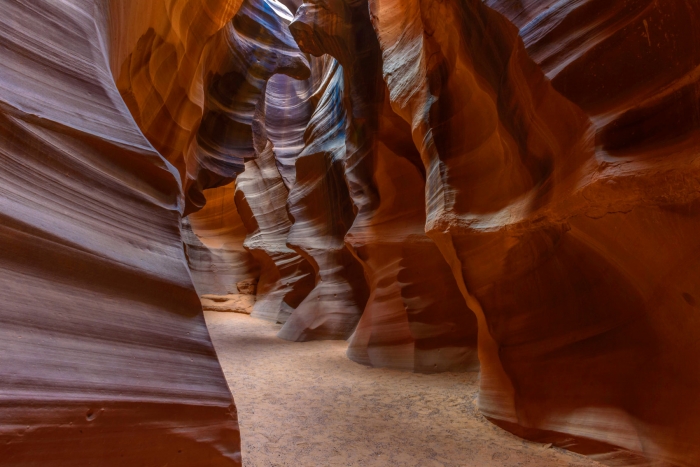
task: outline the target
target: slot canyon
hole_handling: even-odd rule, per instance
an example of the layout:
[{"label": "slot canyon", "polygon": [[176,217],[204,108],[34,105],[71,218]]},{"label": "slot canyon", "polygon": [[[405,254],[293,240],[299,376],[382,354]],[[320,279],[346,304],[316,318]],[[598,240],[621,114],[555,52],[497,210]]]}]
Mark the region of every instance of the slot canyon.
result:
[{"label": "slot canyon", "polygon": [[700,2],[685,0],[0,0],[0,467],[467,466],[476,467],[523,466],[700,467]]}]

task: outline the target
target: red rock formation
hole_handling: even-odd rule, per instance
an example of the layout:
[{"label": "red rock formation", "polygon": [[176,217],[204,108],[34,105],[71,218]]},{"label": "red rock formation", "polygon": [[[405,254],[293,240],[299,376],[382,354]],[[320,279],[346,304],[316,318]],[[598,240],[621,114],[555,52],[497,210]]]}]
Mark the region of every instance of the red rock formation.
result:
[{"label": "red rock formation", "polygon": [[297,47],[288,29],[291,16],[284,6],[275,1],[257,0],[245,0],[233,20],[213,38],[205,67],[207,73],[204,83],[204,112],[196,134],[191,141],[186,157],[186,171],[185,191],[189,202],[186,213],[196,211],[206,203],[203,190],[225,185],[233,181],[242,170],[244,161],[255,157],[253,138],[253,115],[258,104],[264,98],[267,81],[274,75],[280,73],[299,79],[307,78],[310,72],[306,60]]},{"label": "red rock formation", "polygon": [[[366,1],[345,6],[341,3],[308,2],[303,4],[290,28],[304,50],[317,54],[325,51],[337,58],[343,66],[343,77],[334,83],[338,90],[319,106],[317,121],[332,120],[325,127],[337,129],[338,136],[330,137],[327,129],[320,133],[312,122],[307,138],[309,146],[322,148],[335,140],[338,161],[344,164],[336,177],[346,181],[357,216],[346,215],[346,219],[352,223],[345,236],[345,243],[362,264],[371,293],[359,326],[351,341],[348,355],[357,361],[378,366],[392,366],[426,371],[453,370],[479,367],[476,357],[476,322],[460,294],[450,270],[433,243],[424,234],[424,174],[419,155],[412,143],[410,129],[392,110],[386,98],[386,86],[381,78],[380,49],[370,22]],[[308,235],[314,230],[299,223],[297,214],[290,241],[296,232],[302,232],[307,245],[313,245],[321,235]],[[329,313],[329,294],[311,298],[320,311],[315,316]],[[344,194],[319,185],[318,189],[329,199],[342,200]],[[298,159],[297,170],[308,174],[314,162]],[[298,192],[307,193],[312,182],[297,178]],[[346,260],[334,262],[343,265],[344,276],[352,277],[351,263]],[[307,206],[324,205],[319,199],[306,201]],[[332,187],[345,185],[336,182],[327,185]],[[294,189],[289,204],[294,205]],[[345,303],[344,308],[350,312],[351,308]],[[338,243],[337,250],[341,251],[342,243]],[[327,215],[317,216],[327,220]]]},{"label": "red rock formation", "polygon": [[[308,77],[308,66],[289,33],[288,26],[291,16],[285,6],[273,0],[244,0],[238,11],[230,9],[228,2],[219,3],[212,11],[204,10],[202,14],[215,16],[202,23],[182,23],[189,10],[196,10],[196,5],[190,4],[179,10],[177,2],[166,12],[142,27],[150,26],[135,44],[120,69],[118,84],[124,98],[145,134],[153,143],[180,171],[186,195],[185,215],[203,208],[206,201],[204,190],[230,184],[242,170],[245,160],[255,157],[252,136],[252,119],[255,107],[263,96],[266,83],[274,74],[281,73],[300,79]],[[144,7],[127,3],[114,14],[119,17],[124,15],[130,20],[136,14],[145,14]],[[236,13],[231,21],[220,21],[227,12]],[[175,44],[168,38],[176,33]],[[182,32],[174,24],[186,28]],[[183,36],[188,38],[183,45]]]},{"label": "red rock formation", "polygon": [[317,72],[320,78],[317,92],[320,96],[315,112],[311,119],[305,136],[306,146],[296,160],[296,180],[289,197],[289,210],[294,220],[288,239],[288,244],[305,257],[312,266],[315,274],[315,286],[295,311],[280,332],[279,336],[288,340],[345,339],[351,335],[357,324],[366,300],[366,288],[360,266],[345,245],[344,237],[355,216],[345,179],[345,110],[343,106],[343,71],[337,61],[328,57]]},{"label": "red rock formation", "polygon": [[193,134],[197,130],[204,108],[204,78],[208,70],[204,69],[204,62],[208,55],[206,51],[214,37],[226,26],[242,4],[242,0],[231,0],[224,2],[214,2],[202,0],[165,0],[144,2],[137,0],[110,0],[110,17],[114,30],[119,32],[111,37],[110,65],[121,93],[136,121],[153,146],[179,170],[181,176],[185,176],[185,155]]},{"label": "red rock formation", "polygon": [[[253,116],[257,107],[265,103],[267,81],[279,73],[302,79],[309,75],[306,59],[299,51],[287,28],[292,14],[276,1],[246,0],[230,23],[222,24],[216,32],[204,27],[191,52],[177,53],[178,61],[172,65],[178,68],[178,81],[188,83],[180,88],[170,87],[163,92],[161,69],[149,73],[147,81],[136,79],[158,65],[157,53],[168,46],[161,46],[162,39],[150,39],[156,32],[152,29],[134,46],[135,50],[121,69],[119,84],[123,95],[145,132],[158,148],[179,166],[186,194],[185,214],[193,213],[212,200],[216,205],[190,217],[196,236],[188,235],[185,240],[194,277],[201,295],[231,295],[238,281],[256,276],[257,269],[249,255],[242,250],[244,231],[232,198],[221,198],[232,186],[221,191],[205,190],[230,184],[244,168],[244,161],[256,158]],[[264,159],[249,166],[249,173],[241,179],[236,189],[249,235],[246,245],[259,262],[261,280],[253,315],[284,322],[291,311],[306,295],[304,285],[309,265],[286,246],[286,233],[277,228],[289,223],[286,214],[286,190],[278,193],[255,193],[256,189],[267,190],[269,183],[275,184],[280,174],[270,165],[258,167],[275,159]],[[286,117],[288,111],[285,107],[281,112],[282,126],[275,128],[275,112],[270,112],[271,141],[280,144],[280,162],[302,148],[295,148],[294,133],[303,132],[306,121],[301,120],[297,129]],[[176,112],[167,112],[157,118],[158,126],[151,126],[137,117],[158,108],[147,97],[155,93],[162,97],[188,103]],[[271,86],[292,86],[289,79],[275,78]],[[275,203],[275,214],[270,215],[269,208],[263,201]],[[196,72],[188,71],[188,60],[197,64]],[[262,136],[258,153],[265,148],[267,136]],[[174,133],[161,142],[160,135],[166,130]],[[231,214],[218,214],[219,205]],[[270,177],[264,183],[258,176]],[[184,54],[185,61],[178,60]]]},{"label": "red rock formation", "polygon": [[224,295],[238,293],[237,283],[254,280],[259,276],[259,266],[251,255],[243,246],[247,231],[238,213],[234,198],[235,185],[226,186],[206,191],[207,203],[203,209],[183,219],[183,236],[188,262],[194,283],[200,296],[205,294]]},{"label": "red rock formation", "polygon": [[[571,0],[311,0],[257,0],[214,2],[199,0],[67,0],[62,3],[11,0],[0,17],[0,186],[0,280],[5,307],[0,312],[0,352],[8,357],[0,369],[0,457],[11,465],[80,463],[85,455],[100,464],[236,465],[240,460],[231,401],[202,321],[192,281],[212,309],[243,309],[253,302],[248,286],[260,276],[253,315],[285,323],[279,336],[294,340],[350,338],[348,356],[361,363],[427,372],[481,368],[480,411],[496,423],[519,434],[584,452],[608,463],[640,463],[642,457],[682,466],[700,465],[700,387],[698,305],[698,144],[700,140],[700,6],[690,2]],[[629,450],[622,460],[610,451]]]},{"label": "red rock formation", "polygon": [[423,174],[411,161],[419,158],[415,148],[411,145],[410,128],[395,115],[386,101],[382,113],[378,138],[379,142],[374,154],[373,179],[368,181],[377,189],[378,206],[372,213],[355,223],[346,236],[346,240],[363,264],[372,293],[348,349],[348,356],[353,360],[374,366],[388,366],[424,372],[478,370],[478,359],[476,353],[477,326],[474,314],[468,309],[447,263],[434,243],[424,233],[425,217],[424,201],[425,181]]},{"label": "red rock formation", "polygon": [[310,59],[311,75],[307,80],[299,80],[280,74],[273,76],[268,82],[266,89],[263,113],[265,117],[265,130],[268,138],[273,145],[276,164],[286,186],[289,190],[294,186],[296,175],[295,165],[296,159],[304,148],[304,136],[319,97],[314,94],[318,85],[320,71],[314,69],[320,66],[316,61]]},{"label": "red rock formation", "polygon": [[[659,11],[654,2],[607,4],[602,10],[592,2],[542,2],[489,2],[520,24],[529,49],[524,47],[516,28],[501,15],[477,1],[451,2],[372,0],[372,14],[384,55],[384,71],[394,107],[410,124],[427,170],[428,219],[426,228],[452,266],[467,301],[479,320],[479,354],[482,366],[481,410],[494,420],[521,433],[561,441],[574,435],[586,453],[606,448],[591,442],[607,443],[683,465],[697,465],[700,413],[691,393],[699,381],[697,366],[680,356],[700,351],[692,314],[695,241],[689,234],[697,221],[693,158],[697,113],[684,111],[683,105],[695,108],[695,96],[680,105],[684,87],[693,85],[694,49],[679,45],[697,43],[688,25],[698,20],[696,7],[678,6]],[[658,50],[639,49],[651,45],[649,21],[656,26]],[[681,125],[660,124],[664,111],[683,120]],[[538,64],[553,78],[549,84]]]},{"label": "red rock formation", "polygon": [[216,466],[242,465],[236,411],[203,320],[200,306],[188,272],[180,235],[181,190],[177,171],[144,138],[115,87],[109,67],[109,15],[105,3],[80,0],[57,2],[18,0],[3,3],[0,27],[0,258],[0,463],[5,466],[127,465]]},{"label": "red rock formation", "polygon": [[263,138],[261,141],[266,145],[260,150],[257,158],[246,163],[245,172],[239,176],[236,185],[236,202],[243,221],[250,233],[246,238],[244,245],[260,265],[261,271],[257,292],[257,300],[253,309],[253,316],[284,323],[312,288],[312,269],[305,259],[286,245],[286,239],[292,224],[286,209],[286,202],[288,191],[277,168],[271,142]]}]

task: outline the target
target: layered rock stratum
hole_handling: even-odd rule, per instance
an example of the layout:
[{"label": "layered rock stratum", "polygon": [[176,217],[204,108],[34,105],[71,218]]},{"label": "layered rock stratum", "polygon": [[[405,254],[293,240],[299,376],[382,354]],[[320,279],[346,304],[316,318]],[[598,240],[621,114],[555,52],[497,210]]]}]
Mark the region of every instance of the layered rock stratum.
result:
[{"label": "layered rock stratum", "polygon": [[[179,173],[143,135],[116,87],[109,64],[130,29],[114,28],[115,13],[128,4],[74,0],[63,2],[3,1],[0,19],[0,262],[0,461],[3,465],[101,465],[241,466],[240,445],[236,410],[206,328],[200,304],[192,282],[182,244],[180,225],[184,202]],[[126,15],[123,24],[132,24],[137,18]],[[188,5],[203,14],[203,5]]]},{"label": "layered rock stratum", "polygon": [[362,364],[423,372],[480,371],[479,410],[493,422],[521,436],[575,450],[612,465],[658,462],[682,466],[700,466],[700,339],[699,176],[697,158],[700,146],[700,7],[692,2],[565,0],[282,0],[67,0],[63,2],[4,0],[0,29],[0,216],[0,279],[2,283],[0,393],[0,455],[11,465],[68,465],[90,455],[100,465],[150,464],[187,465],[236,465],[241,462],[235,411],[201,315],[201,309],[247,313],[282,324],[278,337],[293,341],[347,339],[349,358]]}]

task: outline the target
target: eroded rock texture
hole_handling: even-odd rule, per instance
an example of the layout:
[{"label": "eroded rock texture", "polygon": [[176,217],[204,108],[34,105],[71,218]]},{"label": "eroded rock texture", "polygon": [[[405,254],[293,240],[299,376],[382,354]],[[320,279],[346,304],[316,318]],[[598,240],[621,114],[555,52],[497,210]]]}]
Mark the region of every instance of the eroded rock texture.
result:
[{"label": "eroded rock texture", "polygon": [[[196,212],[207,202],[203,190],[230,184],[242,170],[245,160],[254,158],[252,124],[255,108],[263,96],[267,81],[278,72],[299,79],[308,77],[310,68],[287,29],[292,16],[285,6],[274,0],[245,0],[231,21],[225,22],[215,29],[216,20],[211,20],[203,27],[193,27],[178,34],[176,26],[192,13],[188,8],[177,11],[172,6],[167,15],[158,17],[158,27],[150,25],[122,66],[119,75],[119,88],[147,137],[180,171],[186,195],[185,214]],[[214,2],[214,11],[205,10],[202,14],[216,14],[218,9],[230,10],[230,2]],[[177,34],[174,41],[170,39],[173,33]]]},{"label": "eroded rock texture", "polygon": [[[182,236],[188,263],[194,284],[200,296],[226,296],[240,294],[240,284],[256,284],[259,273],[259,266],[249,251],[245,250],[244,243],[247,231],[238,213],[234,198],[235,186],[229,185],[207,191],[207,204],[203,209],[182,219]],[[256,295],[253,290],[249,295]]]},{"label": "eroded rock texture", "polygon": [[[278,336],[291,340],[349,339],[348,357],[362,363],[424,372],[481,370],[479,408],[489,419],[514,432],[590,454],[612,465],[646,462],[643,457],[683,466],[700,465],[700,370],[698,190],[700,7],[691,2],[567,0],[347,0],[210,2],[201,0],[35,2],[8,0],[0,22],[2,165],[2,277],[6,305],[0,316],[9,364],[3,366],[3,434],[22,432],[21,443],[0,445],[14,463],[41,461],[42,449],[27,449],[40,439],[53,450],[82,426],[138,459],[140,446],[158,446],[149,455],[158,456],[180,442],[190,443],[181,458],[155,462],[184,465],[195,450],[212,466],[238,463],[235,417],[228,413],[230,401],[201,319],[192,282],[209,309],[242,311],[284,324]],[[155,438],[119,428],[143,420]],[[49,407],[54,421],[31,419]],[[96,454],[109,466],[111,447]]]},{"label": "eroded rock texture", "polygon": [[3,0],[0,23],[0,268],[0,463],[5,466],[128,465],[241,466],[239,435],[236,411],[204,323],[200,305],[189,275],[180,237],[180,215],[183,205],[178,171],[157,152],[140,131],[118,93],[108,63],[123,30],[110,28],[108,2],[69,0],[63,2]]},{"label": "eroded rock texture", "polygon": [[[318,121],[331,120],[325,127],[336,128],[337,161],[342,163],[342,170],[336,170],[345,181],[354,214],[347,209],[345,242],[364,269],[366,280],[371,292],[358,328],[351,340],[348,356],[358,361],[377,366],[390,366],[426,371],[453,370],[479,367],[476,357],[476,322],[461,296],[448,266],[433,243],[424,233],[424,173],[419,155],[412,143],[410,128],[390,107],[385,84],[381,76],[381,54],[378,42],[370,21],[367,3],[307,2],[301,6],[290,28],[302,50],[318,55],[324,52],[334,56],[342,67],[342,80],[337,79],[335,95],[331,101],[317,109]],[[326,129],[323,137],[312,132],[307,134],[311,147],[320,143],[330,132]],[[356,277],[347,260],[343,262],[345,276]],[[326,297],[312,297],[325,310]],[[331,193],[330,199],[341,201],[345,193]],[[301,157],[297,164],[298,172],[303,166]],[[298,185],[310,185],[297,179]],[[307,245],[315,241],[307,237]]]},{"label": "eroded rock texture", "polygon": [[204,84],[204,110],[201,122],[186,157],[187,171],[185,190],[192,205],[186,212],[191,212],[207,203],[202,192],[205,189],[225,185],[233,181],[242,170],[244,161],[255,157],[253,138],[253,116],[259,101],[263,100],[266,83],[274,75],[280,73],[299,79],[308,78],[309,72],[307,61],[298,49],[287,28],[292,16],[284,6],[274,1],[247,0],[233,19],[212,42],[207,65],[208,72]]},{"label": "eroded rock texture", "polygon": [[697,7],[688,3],[661,6],[658,2],[485,2],[372,0],[370,4],[384,59],[383,68],[393,107],[411,126],[426,169],[427,231],[449,261],[467,302],[479,321],[479,353],[482,369],[480,408],[487,416],[521,433],[575,445],[564,438],[577,436],[586,453],[606,448],[588,441],[599,441],[684,465],[697,465],[700,408],[691,393],[698,387],[699,368],[686,355],[698,355],[696,240],[691,234],[698,220],[696,205],[697,98],[695,68],[697,64]]},{"label": "eroded rock texture", "polygon": [[305,257],[313,267],[315,274],[315,287],[300,305],[280,332],[281,337],[291,340],[334,339],[346,339],[352,334],[362,313],[366,299],[366,287],[360,266],[345,245],[344,238],[355,217],[345,178],[344,160],[346,155],[345,136],[346,118],[343,103],[343,70],[337,61],[329,57],[324,60],[319,72],[320,80],[318,92],[320,99],[308,125],[305,137],[306,145],[296,160],[296,183],[289,196],[289,210],[294,220],[287,242]]},{"label": "eroded rock texture", "polygon": [[299,304],[313,287],[312,270],[307,261],[285,243],[292,224],[286,209],[286,201],[288,191],[277,168],[271,142],[262,138],[262,146],[257,159],[247,162],[245,172],[239,176],[236,185],[236,203],[249,233],[244,244],[260,265],[261,272],[257,288],[257,298],[252,315],[284,324],[292,312]]},{"label": "eroded rock texture", "polygon": [[186,153],[202,118],[204,106],[204,80],[209,70],[205,65],[213,42],[221,43],[219,36],[235,35],[230,21],[242,4],[241,0],[214,2],[202,0],[166,0],[145,2],[134,0],[110,0],[110,18],[118,34],[112,38],[110,65],[123,98],[144,134],[158,151],[176,167],[184,180],[185,174]]}]

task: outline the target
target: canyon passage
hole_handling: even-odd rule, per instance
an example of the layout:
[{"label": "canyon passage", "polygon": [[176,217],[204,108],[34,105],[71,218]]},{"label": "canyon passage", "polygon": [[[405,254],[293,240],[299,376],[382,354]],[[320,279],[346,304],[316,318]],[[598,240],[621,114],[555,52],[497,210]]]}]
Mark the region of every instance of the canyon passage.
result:
[{"label": "canyon passage", "polygon": [[483,466],[700,466],[700,6],[685,0],[61,0],[0,0],[0,466],[77,466],[404,465]]}]

